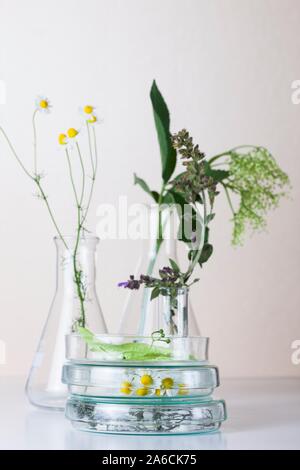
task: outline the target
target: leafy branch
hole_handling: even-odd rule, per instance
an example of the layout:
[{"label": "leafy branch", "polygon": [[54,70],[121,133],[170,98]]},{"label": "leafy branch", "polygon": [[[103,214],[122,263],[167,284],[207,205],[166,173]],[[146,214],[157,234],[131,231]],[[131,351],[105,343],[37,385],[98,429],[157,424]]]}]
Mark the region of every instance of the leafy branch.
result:
[{"label": "leafy branch", "polygon": [[[215,199],[219,192],[219,188],[223,188],[229,205],[233,215],[233,229],[232,242],[234,246],[242,243],[247,229],[260,230],[266,227],[266,216],[269,210],[278,207],[281,198],[287,195],[290,184],[287,174],[282,171],[269,151],[265,148],[251,145],[242,145],[214,156],[209,159],[200,150],[198,145],[194,145],[193,139],[185,128],[172,136],[170,132],[170,115],[166,104],[154,81],[150,93],[154,114],[154,118],[160,150],[162,167],[162,182],[161,191],[152,190],[144,180],[136,175],[134,182],[140,186],[158,205],[159,214],[161,215],[161,204],[177,205],[180,209],[181,226],[189,219],[190,226],[195,227],[200,220],[200,232],[195,235],[196,241],[183,235],[181,240],[185,242],[189,248],[188,256],[189,262],[189,267],[186,273],[181,273],[174,285],[180,286],[180,279],[188,280],[198,263],[201,267],[211,258],[213,251],[213,247],[209,241],[210,230],[208,225],[214,218],[213,208]],[[166,280],[156,279],[150,277],[147,287],[153,287],[152,297],[160,294],[160,287]],[[176,167],[177,152],[180,156],[184,170],[171,179]],[[160,215],[157,242],[157,254],[163,241],[163,233]],[[233,201],[235,197],[239,197],[239,207],[235,209]],[[200,214],[199,206],[204,213],[203,218]],[[132,279],[133,285],[137,286],[134,282],[143,282]],[[172,269],[172,266],[163,269]],[[147,275],[152,274],[150,269]],[[208,201],[205,200],[208,193]]]}]

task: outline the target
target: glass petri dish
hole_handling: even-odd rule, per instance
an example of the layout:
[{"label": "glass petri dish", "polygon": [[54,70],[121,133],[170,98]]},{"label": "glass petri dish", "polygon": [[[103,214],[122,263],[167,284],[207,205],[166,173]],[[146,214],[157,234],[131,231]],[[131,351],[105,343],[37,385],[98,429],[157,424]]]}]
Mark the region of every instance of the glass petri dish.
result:
[{"label": "glass petri dish", "polygon": [[112,365],[92,365],[68,363],[63,366],[62,382],[68,385],[70,393],[74,395],[82,395],[98,397],[113,397],[147,399],[161,399],[173,397],[187,397],[192,396],[205,397],[211,395],[214,389],[219,386],[219,378],[218,369],[213,366],[204,365],[182,366],[160,366],[153,364],[146,367],[143,365],[136,366],[128,364],[122,366]]},{"label": "glass petri dish", "polygon": [[80,430],[101,433],[123,434],[172,435],[207,433],[217,431],[226,417],[226,407],[224,400],[213,400],[201,401],[197,399],[178,398],[166,403],[166,401],[130,399],[124,400],[101,400],[89,397],[83,397],[71,395],[67,401],[65,414],[75,428]]},{"label": "glass petri dish", "polygon": [[66,356],[67,360],[78,363],[79,362],[90,364],[95,363],[104,363],[108,361],[117,363],[130,362],[131,364],[146,363],[154,363],[166,364],[171,362],[176,364],[197,362],[206,363],[208,360],[208,354],[209,338],[203,337],[172,337],[161,340],[153,340],[153,337],[114,335],[94,335],[92,340],[88,344],[81,335],[74,333],[66,336]]}]

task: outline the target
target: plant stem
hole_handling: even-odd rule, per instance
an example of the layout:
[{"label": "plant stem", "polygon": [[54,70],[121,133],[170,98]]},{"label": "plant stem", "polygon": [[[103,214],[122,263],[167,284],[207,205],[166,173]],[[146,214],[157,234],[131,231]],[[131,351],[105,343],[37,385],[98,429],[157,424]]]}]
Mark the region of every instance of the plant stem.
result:
[{"label": "plant stem", "polygon": [[68,247],[64,239],[56,221],[52,210],[50,206],[44,191],[41,185],[40,181],[40,177],[37,175],[31,175],[29,171],[26,168],[17,154],[14,147],[11,142],[6,133],[2,127],[0,127],[0,130],[5,138],[6,142],[7,142],[10,149],[24,173],[36,184],[39,190],[41,197],[45,202],[48,211],[51,219],[58,235],[67,249],[68,249]]},{"label": "plant stem", "polygon": [[65,149],[66,153],[69,170],[70,177],[71,183],[73,190],[76,202],[77,208],[80,206],[79,201],[75,184],[73,176],[73,173],[70,158],[69,154],[68,149]]},{"label": "plant stem", "polygon": [[254,149],[258,149],[259,148],[258,146],[250,145],[242,145],[233,148],[227,151],[217,155],[209,159],[208,162],[210,165],[215,161],[222,157],[227,156],[235,152],[240,149],[250,148]]},{"label": "plant stem", "polygon": [[77,294],[79,299],[80,305],[80,313],[79,326],[85,327],[86,320],[84,303],[85,299],[85,294],[84,287],[82,283],[82,269],[78,268],[77,261],[78,252],[81,234],[83,225],[83,215],[82,217],[83,209],[83,203],[85,191],[85,170],[80,148],[76,141],[76,145],[80,162],[82,173],[82,185],[81,194],[77,208],[77,232],[75,245],[73,253],[73,266],[74,272],[75,282],[77,289]]},{"label": "plant stem", "polygon": [[30,179],[34,179],[34,178],[26,168],[18,156],[11,142],[3,128],[0,125],[0,130],[2,133],[12,153],[16,159],[20,166],[24,172]]},{"label": "plant stem", "polygon": [[235,212],[232,202],[228,189],[228,188],[223,182],[222,184],[223,188],[224,188],[227,199],[231,210],[233,214],[233,216],[235,216]]},{"label": "plant stem", "polygon": [[88,137],[90,153],[90,157],[92,169],[92,181],[90,189],[90,191],[87,204],[84,215],[83,214],[82,225],[83,225],[87,217],[92,198],[93,194],[95,181],[96,177],[98,162],[98,155],[96,137],[95,131],[93,126],[94,149],[95,153],[95,161],[94,161],[92,148],[91,141],[89,123],[87,122]]},{"label": "plant stem", "polygon": [[82,225],[81,224],[81,209],[78,204],[77,211],[78,224],[77,227],[77,233],[75,246],[73,254],[73,261],[74,279],[77,289],[77,294],[79,299],[80,305],[80,311],[81,315],[79,320],[79,324],[81,327],[85,327],[85,306],[84,308],[85,295],[82,283],[82,272],[77,266],[77,257],[80,239]]},{"label": "plant stem", "polygon": [[158,217],[158,240],[162,242],[163,238],[162,221],[162,216],[161,207],[164,193],[165,187],[165,182],[162,186],[161,191],[159,196],[158,205],[158,212],[159,210]]},{"label": "plant stem", "polygon": [[34,178],[33,178],[40,192],[41,196],[45,203],[51,219],[59,236],[59,237],[62,241],[66,249],[69,250],[68,246],[60,230],[53,214],[52,210],[50,206],[46,195],[41,185],[38,177]]},{"label": "plant stem", "polygon": [[83,200],[84,200],[85,184],[85,170],[82,157],[78,143],[76,141],[76,145],[79,157],[81,167],[82,171],[82,187],[80,199],[79,203],[81,208],[82,208]]},{"label": "plant stem", "polygon": [[[201,195],[203,203],[203,221],[201,238],[199,244],[199,245],[196,250],[197,254],[194,259],[192,259],[189,267],[184,277],[185,283],[189,279],[193,272],[201,256],[204,244],[205,234],[206,229],[207,211],[207,206],[205,193],[202,189],[201,194]],[[198,212],[196,208],[195,210]]]}]

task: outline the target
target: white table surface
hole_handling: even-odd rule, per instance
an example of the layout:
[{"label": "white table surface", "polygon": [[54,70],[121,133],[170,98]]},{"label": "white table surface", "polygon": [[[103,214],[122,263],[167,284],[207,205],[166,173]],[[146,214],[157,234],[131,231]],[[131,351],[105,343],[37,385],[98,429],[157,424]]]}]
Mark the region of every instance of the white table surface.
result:
[{"label": "white table surface", "polygon": [[20,379],[1,377],[0,382],[0,449],[101,449],[105,450],[128,449],[156,450],[233,449],[300,449],[300,379],[279,379],[262,380],[258,379],[224,380],[216,395],[226,400],[229,418],[218,433],[206,435],[164,437],[146,436],[136,437],[130,436],[102,435],[75,431],[65,419],[63,413],[47,411],[35,408],[28,404],[24,391],[24,381]]}]

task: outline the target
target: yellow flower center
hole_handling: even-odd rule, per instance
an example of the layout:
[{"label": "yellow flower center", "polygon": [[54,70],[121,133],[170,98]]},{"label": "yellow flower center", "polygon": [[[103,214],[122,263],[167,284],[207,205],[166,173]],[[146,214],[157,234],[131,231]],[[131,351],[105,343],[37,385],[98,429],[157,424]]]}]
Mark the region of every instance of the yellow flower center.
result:
[{"label": "yellow flower center", "polygon": [[121,385],[120,391],[122,391],[120,392],[126,395],[130,395],[130,394],[132,390],[132,386],[131,382],[127,381],[124,381]]},{"label": "yellow flower center", "polygon": [[152,379],[151,375],[146,374],[141,377],[140,381],[142,385],[148,386],[153,384],[153,377]]},{"label": "yellow flower center", "polygon": [[97,120],[96,116],[92,115],[88,120],[89,123],[93,123],[97,122]]},{"label": "yellow flower center", "polygon": [[94,109],[92,106],[88,105],[87,104],[84,108],[84,112],[87,114],[92,114],[92,113]]},{"label": "yellow flower center", "polygon": [[48,108],[49,104],[47,100],[41,100],[39,104],[41,108],[46,109]]},{"label": "yellow flower center", "polygon": [[172,388],[174,384],[174,380],[170,377],[167,377],[163,379],[161,383],[163,388],[166,389],[170,389]]},{"label": "yellow flower center", "polygon": [[140,388],[136,390],[136,394],[139,396],[146,396],[148,393],[148,389],[145,387],[141,388]]},{"label": "yellow flower center", "polygon": [[160,389],[156,389],[155,391],[155,395],[157,396],[161,396],[161,390]]},{"label": "yellow flower center", "polygon": [[59,135],[58,140],[60,145],[66,145],[67,143],[67,135],[62,133],[62,134]]},{"label": "yellow flower center", "polygon": [[68,129],[67,133],[69,138],[73,138],[77,136],[78,135],[78,131],[74,128],[69,128],[71,129]]}]

